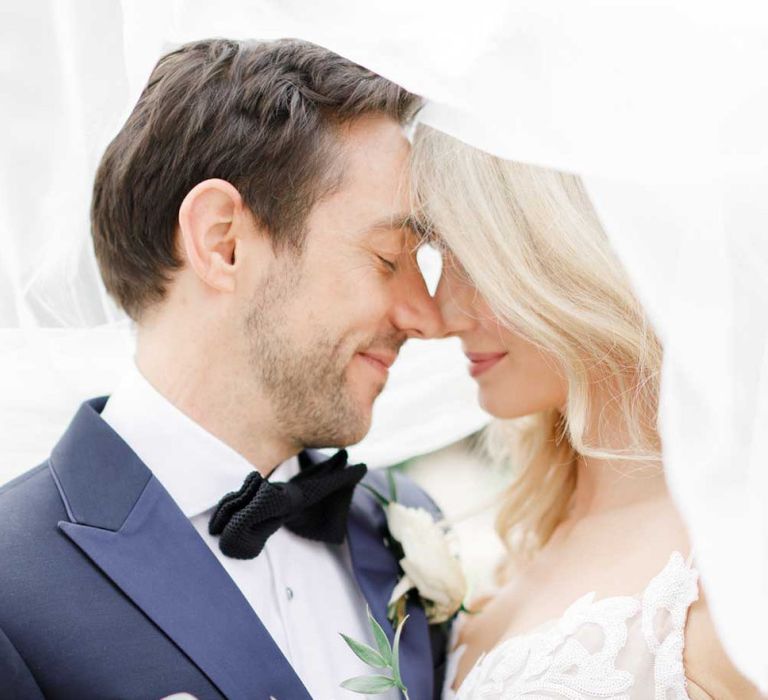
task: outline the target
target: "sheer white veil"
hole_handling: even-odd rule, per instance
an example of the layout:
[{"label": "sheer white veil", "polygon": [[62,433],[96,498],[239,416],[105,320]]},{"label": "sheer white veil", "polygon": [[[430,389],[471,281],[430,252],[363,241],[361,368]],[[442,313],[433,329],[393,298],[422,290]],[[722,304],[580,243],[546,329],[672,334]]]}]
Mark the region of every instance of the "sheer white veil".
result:
[{"label": "sheer white veil", "polygon": [[[768,141],[768,20],[749,2],[580,2],[572,0],[476,0],[471,3],[393,0],[383,3],[288,0],[205,2],[198,0],[36,0],[8,6],[0,23],[2,114],[0,179],[0,481],[43,458],[80,400],[108,391],[131,358],[132,328],[104,294],[89,244],[88,209],[93,172],[104,147],[126,116],[159,54],[177,43],[201,37],[269,38],[294,35],[320,43],[375,70],[429,99],[422,120],[498,155],[582,174],[602,220],[664,342],[661,425],[669,484],[689,526],[715,620],[727,649],[741,670],[768,691],[768,662],[762,640],[768,620]],[[377,410],[374,429],[358,454],[380,465],[438,447],[477,429],[487,418],[477,409],[455,345],[411,344]]]}]

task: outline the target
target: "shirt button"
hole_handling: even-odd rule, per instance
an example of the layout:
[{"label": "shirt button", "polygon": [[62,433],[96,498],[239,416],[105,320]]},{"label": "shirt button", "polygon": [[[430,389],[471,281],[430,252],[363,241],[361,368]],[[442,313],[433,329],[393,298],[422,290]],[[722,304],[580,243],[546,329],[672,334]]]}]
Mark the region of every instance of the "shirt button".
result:
[{"label": "shirt button", "polygon": [[285,593],[288,600],[290,601],[292,600],[294,596],[294,592],[293,591],[290,587],[286,587]]}]

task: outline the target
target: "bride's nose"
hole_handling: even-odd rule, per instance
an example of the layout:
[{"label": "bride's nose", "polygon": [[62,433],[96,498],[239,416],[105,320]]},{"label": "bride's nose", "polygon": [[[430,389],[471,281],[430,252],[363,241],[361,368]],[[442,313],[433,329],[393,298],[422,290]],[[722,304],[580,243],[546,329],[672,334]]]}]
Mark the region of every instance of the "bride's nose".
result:
[{"label": "bride's nose", "polygon": [[456,273],[444,267],[434,296],[442,321],[442,328],[441,337],[460,336],[474,328],[476,315],[474,311],[474,305],[477,295],[477,291],[467,279],[459,279]]}]

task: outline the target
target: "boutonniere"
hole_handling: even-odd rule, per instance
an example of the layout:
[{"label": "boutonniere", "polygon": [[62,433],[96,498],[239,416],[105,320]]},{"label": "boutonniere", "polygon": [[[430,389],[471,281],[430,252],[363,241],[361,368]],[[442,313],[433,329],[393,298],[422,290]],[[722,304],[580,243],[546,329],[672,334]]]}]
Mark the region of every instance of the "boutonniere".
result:
[{"label": "boutonniere", "polygon": [[385,542],[398,561],[402,575],[392,591],[388,607],[388,617],[396,629],[394,645],[390,648],[387,638],[369,612],[368,617],[378,650],[342,635],[346,642],[358,657],[373,668],[389,671],[389,675],[362,676],[346,680],[341,686],[360,693],[382,692],[391,687],[398,687],[408,699],[407,691],[400,678],[398,649],[400,636],[407,618],[406,605],[410,596],[415,595],[424,609],[430,624],[444,623],[452,618],[460,611],[465,611],[464,602],[467,595],[466,577],[458,557],[456,543],[445,523],[435,521],[431,513],[425,509],[405,506],[397,501],[397,491],[393,473],[389,469],[387,473],[390,495],[389,499],[368,484],[362,484],[382,506],[387,520],[387,534]]},{"label": "boutonniere", "polygon": [[467,583],[461,564],[457,556],[454,542],[445,528],[434,520],[431,514],[426,509],[407,507],[393,500],[385,508],[389,532],[393,541],[403,551],[399,563],[403,574],[393,591],[389,602],[388,615],[391,620],[399,622],[403,617],[408,594],[415,591],[430,623],[435,624],[446,622],[462,610],[467,593]]},{"label": "boutonniere", "polygon": [[422,508],[408,507],[398,502],[396,485],[392,471],[388,469],[387,474],[390,493],[389,499],[368,484],[362,484],[378,500],[385,512],[388,534],[385,542],[398,560],[402,575],[391,594],[388,610],[388,618],[397,624],[404,618],[406,599],[414,592],[424,609],[430,624],[436,624],[448,621],[464,608],[463,604],[467,594],[467,584],[462,565],[458,557],[457,544],[445,522],[436,522],[430,512]]}]

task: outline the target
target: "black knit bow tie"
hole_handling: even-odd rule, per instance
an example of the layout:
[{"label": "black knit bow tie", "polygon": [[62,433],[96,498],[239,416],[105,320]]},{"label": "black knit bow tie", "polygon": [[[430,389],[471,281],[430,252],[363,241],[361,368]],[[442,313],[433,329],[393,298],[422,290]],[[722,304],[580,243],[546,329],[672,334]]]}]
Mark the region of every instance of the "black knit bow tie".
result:
[{"label": "black knit bow tie", "polygon": [[348,514],[354,489],[366,472],[366,466],[362,464],[347,466],[347,452],[343,449],[326,461],[308,466],[287,482],[269,482],[257,472],[250,473],[239,491],[227,494],[219,502],[209,522],[209,534],[220,535],[219,546],[224,555],[239,559],[252,559],[261,552],[268,538],[283,525],[291,531],[308,539],[340,544],[344,541]]}]

